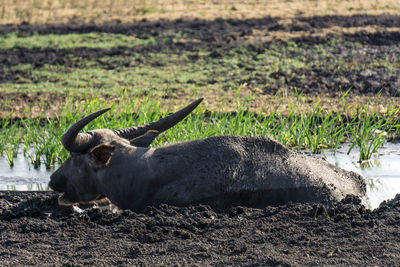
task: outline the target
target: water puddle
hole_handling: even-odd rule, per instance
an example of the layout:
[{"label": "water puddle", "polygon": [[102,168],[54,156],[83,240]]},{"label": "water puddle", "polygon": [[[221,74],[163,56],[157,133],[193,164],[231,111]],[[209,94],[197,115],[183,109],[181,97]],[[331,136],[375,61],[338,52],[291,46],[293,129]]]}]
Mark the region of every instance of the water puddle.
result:
[{"label": "water puddle", "polygon": [[[358,151],[355,149],[347,156],[348,145],[344,145],[334,153],[329,151],[325,152],[323,156],[330,162],[344,169],[356,172],[360,174],[366,179],[367,187],[367,193],[366,202],[369,208],[373,209],[379,206],[382,201],[389,199],[394,198],[397,193],[400,193],[400,144],[387,143],[367,164],[362,164],[358,163]],[[22,149],[14,160],[14,167],[10,168],[8,162],[5,158],[0,158],[0,190],[12,190],[25,191],[34,190],[36,191],[49,190],[48,184],[50,176],[54,169],[47,171],[43,163],[39,169],[34,169],[24,157]]]},{"label": "water puddle", "polygon": [[23,154],[23,150],[19,149],[17,158],[14,158],[14,167],[10,167],[8,162],[5,157],[0,158],[0,190],[32,191],[32,190],[36,191],[49,190],[48,186],[49,178],[54,169],[47,171],[43,163],[39,169],[34,169],[32,165],[26,159]]},{"label": "water puddle", "polygon": [[379,206],[382,201],[394,198],[397,193],[400,193],[400,143],[387,143],[369,161],[362,164],[358,163],[359,150],[353,149],[349,155],[346,154],[350,145],[345,145],[339,149],[335,154],[332,152],[325,152],[324,155],[327,160],[328,161],[346,170],[357,172],[362,175],[365,179],[367,186],[366,202],[369,208],[373,209]]}]

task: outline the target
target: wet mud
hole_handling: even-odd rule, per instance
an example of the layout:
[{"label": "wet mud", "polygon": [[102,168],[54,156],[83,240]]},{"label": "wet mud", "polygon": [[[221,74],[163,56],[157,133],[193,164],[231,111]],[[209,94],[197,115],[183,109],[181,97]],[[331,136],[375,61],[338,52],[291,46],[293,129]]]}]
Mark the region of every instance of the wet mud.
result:
[{"label": "wet mud", "polygon": [[400,221],[400,195],[373,211],[366,209],[357,198],[348,197],[341,202],[328,206],[290,203],[284,206],[267,207],[258,209],[237,206],[224,210],[216,210],[204,205],[181,207],[163,205],[156,207],[149,207],[140,214],[129,211],[114,211],[107,206],[97,207],[89,206],[78,209],[57,206],[57,194],[50,192],[0,192],[0,227],[1,231],[0,256],[3,265],[39,265],[43,266],[66,265],[163,265],[237,265],[281,266],[302,265],[364,265],[395,266],[400,260],[400,235],[398,229]]}]

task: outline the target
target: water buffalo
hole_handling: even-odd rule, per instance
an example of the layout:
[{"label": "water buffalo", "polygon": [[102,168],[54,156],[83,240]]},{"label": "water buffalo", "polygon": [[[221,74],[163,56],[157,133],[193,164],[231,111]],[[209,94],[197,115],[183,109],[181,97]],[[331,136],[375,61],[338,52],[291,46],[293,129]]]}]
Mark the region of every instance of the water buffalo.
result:
[{"label": "water buffalo", "polygon": [[67,204],[80,203],[107,198],[120,208],[138,211],[149,205],[164,203],[175,205],[206,204],[217,207],[225,207],[235,205],[244,205],[256,207],[286,203],[292,201],[328,203],[334,200],[341,200],[349,193],[360,197],[364,196],[366,187],[362,177],[355,173],[346,171],[331,164],[322,159],[312,158],[301,153],[292,151],[276,141],[263,137],[233,136],[218,136],[169,144],[158,148],[147,148],[157,136],[183,119],[203,101],[199,99],[181,110],[157,121],[140,127],[135,127],[118,130],[102,129],[79,133],[82,128],[94,119],[104,113],[107,109],[96,112],[73,124],[63,135],[62,144],[72,155],[51,176],[49,184],[54,191],[63,193],[59,203]]}]

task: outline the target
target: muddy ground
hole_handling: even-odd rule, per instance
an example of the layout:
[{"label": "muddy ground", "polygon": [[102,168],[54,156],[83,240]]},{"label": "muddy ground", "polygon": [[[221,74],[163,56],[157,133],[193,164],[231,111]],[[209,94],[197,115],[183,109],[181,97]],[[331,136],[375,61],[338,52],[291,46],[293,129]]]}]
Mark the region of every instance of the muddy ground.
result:
[{"label": "muddy ground", "polygon": [[56,193],[49,192],[32,193],[16,192],[0,192],[0,230],[1,234],[0,257],[3,266],[50,265],[76,266],[81,265],[109,266],[124,265],[143,265],[147,266],[162,265],[179,265],[202,266],[207,265],[266,266],[270,265],[277,266],[315,265],[395,266],[400,262],[400,194],[393,200],[382,204],[378,209],[371,211],[362,206],[359,199],[347,198],[341,202],[328,207],[306,204],[296,204],[258,209],[242,207],[234,207],[221,211],[215,210],[208,206],[175,207],[166,205],[147,208],[142,214],[129,211],[112,212],[108,207],[85,207],[80,210],[58,206]]}]

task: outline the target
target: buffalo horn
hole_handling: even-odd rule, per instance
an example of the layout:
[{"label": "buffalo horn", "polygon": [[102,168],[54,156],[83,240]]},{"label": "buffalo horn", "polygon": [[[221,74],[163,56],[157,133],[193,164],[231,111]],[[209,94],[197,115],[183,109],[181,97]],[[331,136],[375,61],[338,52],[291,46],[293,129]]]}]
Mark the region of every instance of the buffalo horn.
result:
[{"label": "buffalo horn", "polygon": [[107,108],[88,115],[72,125],[62,136],[62,144],[68,151],[77,153],[82,152],[90,148],[94,142],[92,133],[88,132],[89,133],[79,133],[80,130],[89,123],[96,118],[110,109]]},{"label": "buffalo horn", "polygon": [[114,131],[119,136],[126,139],[130,140],[136,137],[140,136],[144,134],[150,130],[156,130],[160,133],[172,127],[185,118],[189,114],[202,102],[203,98],[200,98],[190,104],[184,108],[176,112],[149,124],[142,126],[126,128]]}]

